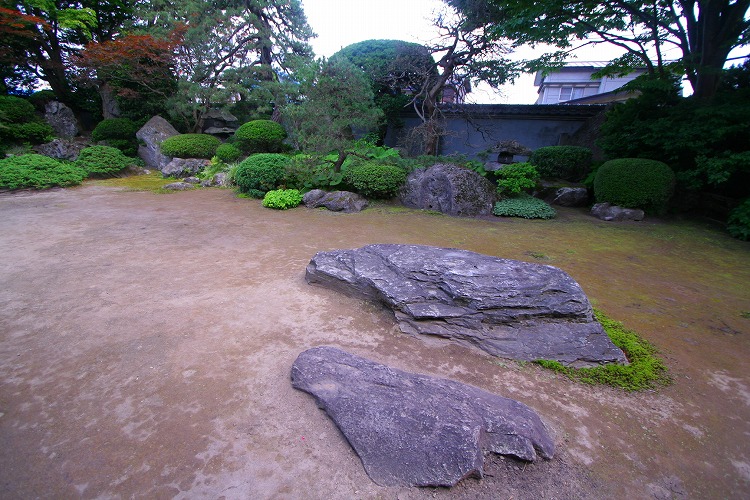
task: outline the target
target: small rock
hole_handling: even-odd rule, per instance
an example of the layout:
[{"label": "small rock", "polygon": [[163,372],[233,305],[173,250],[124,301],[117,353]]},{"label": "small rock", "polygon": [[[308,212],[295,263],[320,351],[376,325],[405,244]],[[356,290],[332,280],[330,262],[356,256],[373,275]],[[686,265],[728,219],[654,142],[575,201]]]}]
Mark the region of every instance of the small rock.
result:
[{"label": "small rock", "polygon": [[584,187],[564,187],[556,190],[554,199],[552,200],[552,204],[565,207],[582,207],[587,205],[589,201],[589,197],[588,190]]},{"label": "small rock", "polygon": [[318,189],[310,191],[304,195],[303,202],[307,208],[315,208],[324,207],[331,211],[348,213],[359,212],[368,206],[368,200],[364,197],[356,193],[345,191],[340,191],[328,192]]},{"label": "small rock", "polygon": [[318,405],[330,416],[359,456],[367,473],[373,481],[384,486],[450,487],[469,476],[482,477],[485,452],[514,456],[522,460],[533,461],[539,456],[549,459],[554,455],[554,442],[539,416],[529,407],[519,402],[455,381],[400,371],[332,347],[317,347],[301,353],[292,366],[292,386],[314,396]]},{"label": "small rock", "polygon": [[192,184],[185,182],[174,182],[176,183],[171,183],[164,186],[163,185],[163,189],[168,190],[172,190],[181,191],[193,189],[195,186]]},{"label": "small rock", "polygon": [[38,153],[52,158],[72,161],[76,160],[81,150],[90,145],[89,143],[80,141],[75,141],[63,138],[57,138],[52,141],[47,143],[34,146],[33,149]]},{"label": "small rock", "polygon": [[210,161],[205,159],[187,158],[174,158],[161,168],[162,175],[165,177],[171,177],[192,176],[200,171],[210,164]]},{"label": "small rock", "polygon": [[466,168],[451,164],[437,164],[425,169],[417,169],[408,176],[399,196],[400,200],[405,206],[422,209],[434,210],[451,215],[466,216],[489,215],[497,198],[496,189],[491,182],[477,173]]},{"label": "small rock", "polygon": [[80,128],[73,112],[69,107],[62,103],[57,101],[50,101],[45,106],[45,119],[55,131],[55,134],[60,137],[69,139],[77,136],[80,132]]},{"label": "small rock", "polygon": [[187,177],[183,179],[183,182],[191,184],[199,184],[202,182],[201,181],[198,177],[190,176],[192,177]]},{"label": "small rock", "polygon": [[645,215],[643,210],[637,209],[632,209],[624,208],[606,203],[598,203],[593,206],[591,210],[592,215],[604,221],[624,221],[628,220],[639,221],[643,220]]}]

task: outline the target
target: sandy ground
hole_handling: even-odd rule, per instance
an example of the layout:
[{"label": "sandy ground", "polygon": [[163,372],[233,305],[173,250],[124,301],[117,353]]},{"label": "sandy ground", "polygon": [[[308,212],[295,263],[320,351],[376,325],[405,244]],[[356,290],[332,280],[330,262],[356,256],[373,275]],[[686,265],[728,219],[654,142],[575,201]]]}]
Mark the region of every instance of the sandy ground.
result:
[{"label": "sandy ground", "polygon": [[[162,195],[91,186],[74,189],[0,195],[0,498],[384,498],[750,498],[750,320],[740,314],[750,310],[750,247],[711,229],[656,223],[606,224],[571,209],[552,222],[458,219],[413,211],[376,208],[352,216],[302,208],[281,212],[261,208],[259,201],[236,199],[231,191],[217,189]],[[609,388],[582,386],[533,365],[494,359],[478,351],[447,343],[413,338],[399,332],[389,314],[379,308],[304,283],[304,268],[314,252],[378,242],[415,243],[457,247],[510,258],[545,261],[564,269],[580,282],[596,305],[655,343],[661,350],[676,383],[660,391],[631,394]],[[537,410],[553,431],[558,449],[555,459],[527,465],[503,458],[488,458],[485,478],[466,480],[451,490],[379,487],[368,478],[354,452],[310,396],[290,388],[290,366],[300,352],[316,345],[334,345],[401,369],[447,377],[522,401]]]}]

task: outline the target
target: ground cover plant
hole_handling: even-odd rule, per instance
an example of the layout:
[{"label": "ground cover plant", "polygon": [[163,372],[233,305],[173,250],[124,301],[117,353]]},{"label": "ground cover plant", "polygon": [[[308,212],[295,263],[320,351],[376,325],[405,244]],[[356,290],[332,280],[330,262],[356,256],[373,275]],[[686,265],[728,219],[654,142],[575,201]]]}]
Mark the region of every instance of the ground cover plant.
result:
[{"label": "ground cover plant", "polygon": [[608,317],[601,311],[595,309],[595,317],[602,325],[605,331],[615,345],[624,351],[630,365],[611,364],[590,368],[575,368],[567,367],[556,361],[544,360],[538,360],[537,364],[563,374],[572,379],[588,384],[604,384],[624,389],[628,391],[635,391],[654,388],[670,384],[671,380],[665,364],[656,355],[656,349],[647,341],[631,330],[625,328],[623,324]]},{"label": "ground cover plant", "polygon": [[89,176],[104,177],[112,176],[131,166],[138,164],[140,161],[126,156],[121,150],[114,147],[106,146],[90,146],[82,150],[74,163],[78,167],[86,171]]},{"label": "ground cover plant", "polygon": [[8,189],[12,190],[28,188],[39,189],[46,189],[54,187],[66,187],[80,184],[89,174],[83,169],[69,163],[64,163],[43,155],[33,154],[9,157],[0,161],[0,189]]},{"label": "ground cover plant", "polygon": [[542,200],[524,193],[516,197],[506,198],[496,202],[493,208],[493,214],[497,216],[510,217],[516,217],[530,219],[553,219],[556,215],[556,211],[548,204]]},{"label": "ground cover plant", "polygon": [[268,191],[265,195],[262,202],[263,207],[284,210],[297,207],[302,202],[303,197],[299,190],[293,189],[281,189],[277,190]]}]

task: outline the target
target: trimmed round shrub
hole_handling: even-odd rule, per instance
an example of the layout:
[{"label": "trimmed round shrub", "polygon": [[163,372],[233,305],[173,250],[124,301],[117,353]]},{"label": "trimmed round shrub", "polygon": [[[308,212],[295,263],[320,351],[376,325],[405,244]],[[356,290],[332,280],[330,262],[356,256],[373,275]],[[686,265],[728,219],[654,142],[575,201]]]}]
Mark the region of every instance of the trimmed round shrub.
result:
[{"label": "trimmed round shrub", "polygon": [[231,163],[239,160],[242,155],[242,153],[238,148],[231,144],[220,144],[217,149],[215,155],[217,157],[222,161],[226,163]]},{"label": "trimmed round shrub", "polygon": [[134,164],[135,160],[124,155],[122,151],[114,147],[97,145],[99,146],[91,146],[83,149],[74,164],[78,167],[83,169],[90,176],[104,177],[111,176]]},{"label": "trimmed round shrub", "polygon": [[268,191],[263,198],[262,205],[269,208],[284,210],[296,207],[302,202],[303,198],[302,194],[297,189],[280,189],[276,190]]},{"label": "trimmed round shrub", "polygon": [[221,143],[220,139],[208,134],[182,134],[170,137],[163,141],[160,147],[163,154],[170,157],[187,158],[194,158],[209,159],[215,156],[217,149]]},{"label": "trimmed round shrub", "polygon": [[396,195],[406,180],[407,174],[402,168],[390,165],[365,164],[353,168],[347,172],[347,182],[358,192],[366,197],[379,198],[390,198]]},{"label": "trimmed round shrub", "polygon": [[502,169],[495,171],[498,187],[498,192],[502,194],[516,195],[520,193],[525,189],[530,189],[535,188],[539,175],[535,167],[528,162],[505,165]]},{"label": "trimmed round shrub", "polygon": [[748,198],[730,213],[727,223],[727,231],[734,237],[744,241],[750,241],[750,198]]},{"label": "trimmed round shrub", "polygon": [[34,106],[29,102],[22,98],[14,96],[0,96],[0,123],[23,123],[32,121],[36,118]]},{"label": "trimmed round shrub", "polygon": [[541,177],[546,178],[564,179],[570,181],[578,181],[584,178],[591,168],[592,156],[592,151],[588,148],[577,146],[549,146],[536,149],[529,158],[529,163],[535,166]]},{"label": "trimmed round shrub", "polygon": [[598,168],[594,181],[594,192],[597,203],[606,202],[626,208],[641,208],[647,213],[663,213],[674,190],[675,180],[675,174],[667,164],[654,160],[634,158],[625,158],[607,161]]},{"label": "trimmed round shrub", "polygon": [[234,141],[246,154],[259,153],[275,153],[283,151],[283,140],[288,136],[282,125],[271,120],[254,120],[244,124],[237,129],[234,135]]},{"label": "trimmed round shrub", "polygon": [[276,189],[285,180],[287,167],[291,164],[291,159],[285,155],[272,153],[261,153],[246,158],[233,172],[233,181],[238,187],[240,191],[254,197],[260,198],[264,196],[266,192]]},{"label": "trimmed round shrub", "polygon": [[37,154],[27,154],[7,158],[0,161],[0,188],[13,190],[26,188],[45,189],[59,186],[63,187],[77,185],[87,177],[87,173],[79,167],[61,162],[49,157]]},{"label": "trimmed round shrub", "polygon": [[92,131],[92,139],[105,142],[109,146],[117,148],[127,155],[134,156],[137,152],[137,140],[135,135],[139,128],[137,124],[131,120],[126,118],[114,118],[102,120]]},{"label": "trimmed round shrub", "polygon": [[556,211],[548,204],[542,200],[526,194],[517,197],[504,199],[496,203],[493,209],[493,214],[497,216],[512,217],[517,217],[529,219],[550,219],[556,217]]}]

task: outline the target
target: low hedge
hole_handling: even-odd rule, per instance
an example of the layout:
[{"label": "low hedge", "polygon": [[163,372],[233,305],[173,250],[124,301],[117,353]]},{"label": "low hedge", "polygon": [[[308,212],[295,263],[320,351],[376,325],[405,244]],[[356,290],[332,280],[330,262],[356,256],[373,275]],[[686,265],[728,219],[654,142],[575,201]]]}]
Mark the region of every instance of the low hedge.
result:
[{"label": "low hedge", "polygon": [[347,182],[358,192],[366,197],[379,198],[390,198],[396,195],[406,179],[407,175],[405,171],[399,167],[390,165],[364,164],[354,167],[348,171],[346,177]]},{"label": "low hedge", "polygon": [[205,134],[181,134],[165,139],[161,145],[161,152],[165,155],[170,157],[187,158],[196,158],[209,159],[215,156],[217,149],[221,143],[219,139],[211,135]]},{"label": "low hedge", "polygon": [[87,172],[89,176],[102,177],[109,177],[136,163],[135,159],[127,157],[122,151],[114,147],[98,145],[99,146],[91,146],[83,149],[74,164],[78,167]]},{"label": "low hedge", "polygon": [[520,197],[507,198],[497,202],[493,209],[493,214],[497,216],[526,218],[527,219],[550,219],[556,217],[556,211],[548,204],[542,200],[523,193]]},{"label": "low hedge", "polygon": [[283,141],[288,136],[282,125],[271,120],[253,120],[242,125],[237,129],[233,137],[235,144],[247,154],[260,153],[277,153],[284,150]]},{"label": "low hedge", "polygon": [[675,174],[667,164],[654,160],[635,158],[622,158],[608,161],[601,165],[597,171],[594,180],[594,195],[598,203],[605,202],[627,208],[642,208],[646,213],[659,214],[666,210],[667,204],[673,193],[675,182]]},{"label": "low hedge", "polygon": [[52,158],[37,154],[28,154],[6,158],[0,161],[0,189],[8,189],[12,190],[25,188],[44,189],[55,187],[66,187],[80,184],[87,176],[87,172],[77,166],[61,162]]},{"label": "low hedge", "polygon": [[260,198],[264,196],[266,192],[273,190],[280,186],[285,180],[287,167],[291,164],[291,159],[285,155],[273,153],[259,153],[246,158],[233,172],[233,181],[237,185],[240,192],[256,197]]},{"label": "low hedge", "polygon": [[577,182],[584,178],[590,170],[592,161],[592,151],[588,148],[577,146],[548,146],[539,148],[533,152],[529,159],[529,163],[533,164],[543,178],[549,178],[560,179]]}]

